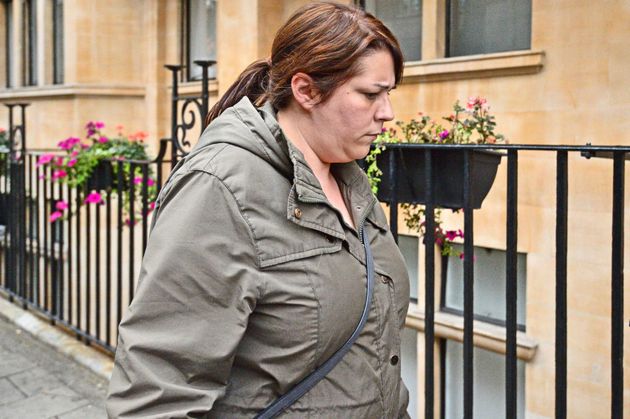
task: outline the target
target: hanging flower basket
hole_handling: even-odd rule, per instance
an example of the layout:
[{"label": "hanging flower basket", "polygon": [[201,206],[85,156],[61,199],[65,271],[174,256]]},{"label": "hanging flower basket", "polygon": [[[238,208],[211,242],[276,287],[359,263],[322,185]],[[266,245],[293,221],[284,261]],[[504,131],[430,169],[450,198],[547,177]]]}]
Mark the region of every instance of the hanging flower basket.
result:
[{"label": "hanging flower basket", "polygon": [[[377,194],[379,200],[385,202],[391,202],[395,200],[400,203],[419,204],[425,204],[429,201],[425,191],[426,181],[426,168],[425,153],[432,152],[432,178],[431,183],[434,190],[434,206],[453,209],[463,208],[465,200],[464,191],[465,180],[464,175],[465,150],[426,149],[412,144],[387,144],[384,150],[377,157],[377,164],[382,172]],[[503,153],[486,150],[470,150],[472,169],[471,207],[478,210],[490,190],[494,182]],[[395,166],[392,172],[392,159]]]},{"label": "hanging flower basket", "polygon": [[96,191],[105,190],[114,186],[114,177],[112,165],[110,161],[105,160],[101,160],[94,168],[92,172],[88,178],[86,184],[86,189],[89,191],[95,190]]},{"label": "hanging flower basket", "polygon": [[9,194],[4,192],[0,192],[0,225],[7,225],[8,219],[9,207],[8,209],[9,201]]}]

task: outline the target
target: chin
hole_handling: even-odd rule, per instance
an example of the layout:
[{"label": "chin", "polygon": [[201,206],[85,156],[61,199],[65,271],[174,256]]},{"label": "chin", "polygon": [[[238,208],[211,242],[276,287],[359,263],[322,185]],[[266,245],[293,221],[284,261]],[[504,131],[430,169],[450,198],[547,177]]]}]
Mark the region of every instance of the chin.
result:
[{"label": "chin", "polygon": [[351,156],[353,160],[356,160],[365,158],[368,154],[370,150],[370,147],[372,143],[369,143],[369,144],[359,147],[358,146],[356,150],[352,150],[352,156]]}]

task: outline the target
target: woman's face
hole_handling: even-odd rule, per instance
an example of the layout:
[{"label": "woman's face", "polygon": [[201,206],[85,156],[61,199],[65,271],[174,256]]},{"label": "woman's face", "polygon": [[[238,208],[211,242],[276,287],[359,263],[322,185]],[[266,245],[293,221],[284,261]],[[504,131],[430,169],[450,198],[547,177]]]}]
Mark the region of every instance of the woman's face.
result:
[{"label": "woman's face", "polygon": [[311,145],[322,162],[329,163],[336,163],[347,162],[365,157],[369,151],[370,145],[381,131],[384,122],[392,120],[394,116],[389,97],[389,93],[395,86],[395,77],[393,60],[389,52],[378,50],[364,57],[359,60],[359,73],[335,89],[328,99],[314,107],[311,115],[316,129],[317,141]]}]

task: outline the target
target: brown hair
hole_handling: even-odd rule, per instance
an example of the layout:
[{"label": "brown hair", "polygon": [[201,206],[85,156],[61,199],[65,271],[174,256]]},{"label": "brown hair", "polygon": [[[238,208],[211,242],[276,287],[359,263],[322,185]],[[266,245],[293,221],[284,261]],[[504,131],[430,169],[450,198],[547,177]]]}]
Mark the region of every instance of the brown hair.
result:
[{"label": "brown hair", "polygon": [[225,110],[246,95],[257,107],[269,100],[277,110],[287,106],[292,96],[291,81],[294,74],[302,72],[313,78],[321,96],[321,101],[325,101],[337,86],[359,73],[358,60],[363,57],[379,50],[389,51],[394,62],[395,78],[397,84],[402,79],[403,57],[397,40],[388,28],[374,16],[356,7],[334,3],[322,2],[309,4],[297,10],[277,32],[272,47],[271,59],[258,60],[249,65],[209,112],[206,118],[207,125]]}]

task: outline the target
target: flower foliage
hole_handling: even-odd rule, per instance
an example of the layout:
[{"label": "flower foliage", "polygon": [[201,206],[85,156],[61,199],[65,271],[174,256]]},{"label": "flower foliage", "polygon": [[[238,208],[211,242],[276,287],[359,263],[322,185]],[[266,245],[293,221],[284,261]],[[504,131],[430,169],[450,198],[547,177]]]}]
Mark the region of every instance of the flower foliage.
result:
[{"label": "flower foliage", "polygon": [[[89,182],[99,164],[111,164],[113,179],[122,179],[122,184],[114,182],[111,187],[123,201],[123,209],[127,225],[148,214],[153,210],[157,192],[157,185],[150,172],[148,178],[143,176],[141,167],[137,165],[131,174],[131,166],[128,160],[149,160],[144,142],[147,134],[143,132],[125,135],[122,126],[117,126],[117,134],[111,138],[103,133],[104,123],[99,121],[86,123],[86,140],[76,137],[69,137],[56,144],[62,153],[47,153],[40,156],[37,162],[38,167],[48,167],[48,179],[54,182],[64,183],[77,188],[84,195],[80,202],[87,204],[99,205],[104,203],[103,191],[97,190],[88,190]],[[66,212],[71,210],[70,204],[65,201],[61,200],[56,203],[55,211],[50,214],[50,223],[63,218]],[[142,193],[139,192],[146,180],[147,190],[147,200],[150,208],[144,214],[142,208]],[[133,196],[135,209],[133,215],[130,210],[131,197],[129,186],[132,182],[136,187],[136,192]],[[122,160],[122,166],[115,163]],[[122,168],[122,173],[119,177],[119,169]]]},{"label": "flower foliage", "polygon": [[[408,122],[396,121],[397,128],[383,129],[381,133],[376,139],[372,148],[366,159],[367,167],[366,171],[373,193],[377,194],[382,173],[377,164],[377,157],[385,150],[387,143],[447,144],[494,144],[498,142],[505,142],[504,136],[495,132],[496,124],[494,116],[490,112],[490,108],[485,98],[479,97],[470,97],[464,108],[457,100],[453,106],[453,113],[436,121],[429,116],[419,113],[419,118],[412,119]],[[454,249],[451,243],[456,240],[465,238],[462,230],[447,230],[443,228],[441,217],[443,208],[436,208],[434,216],[435,224],[434,241],[441,249],[442,255],[457,256],[463,259],[464,254]],[[407,226],[410,230],[417,231],[423,238],[426,234],[425,227],[426,223],[424,206],[413,204],[401,204],[404,219]]]}]

